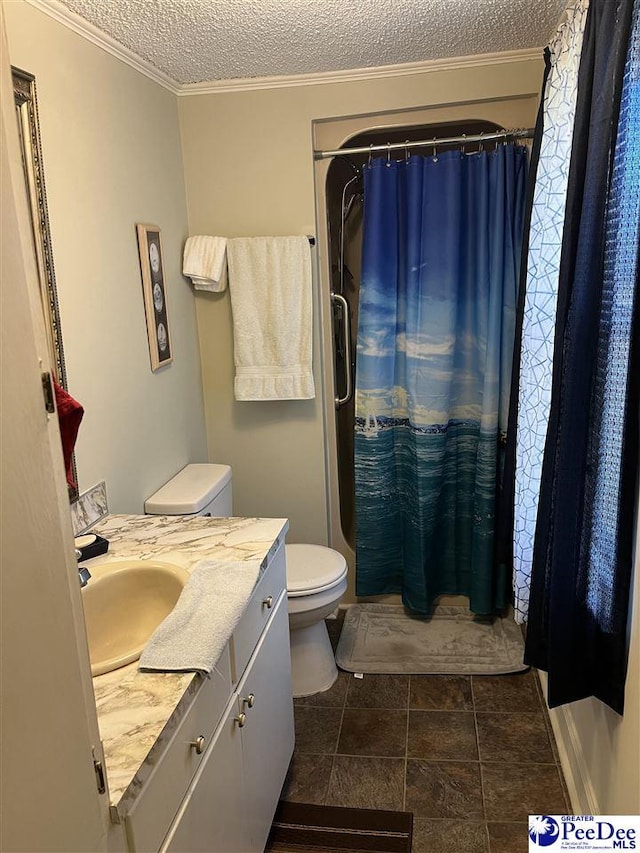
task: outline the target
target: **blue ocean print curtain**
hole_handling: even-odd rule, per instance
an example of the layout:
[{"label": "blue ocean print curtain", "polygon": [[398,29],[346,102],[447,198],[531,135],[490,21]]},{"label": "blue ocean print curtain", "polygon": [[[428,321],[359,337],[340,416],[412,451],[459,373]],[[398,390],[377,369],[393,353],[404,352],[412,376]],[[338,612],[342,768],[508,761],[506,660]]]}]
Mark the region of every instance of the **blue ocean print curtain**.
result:
[{"label": "blue ocean print curtain", "polygon": [[358,596],[401,592],[404,605],[417,614],[428,615],[434,598],[441,594],[466,594],[476,614],[491,614],[507,602],[508,579],[495,570],[494,535],[501,438],[506,430],[527,166],[527,150],[513,144],[469,155],[453,150],[434,157],[413,156],[403,162],[375,159],[364,170],[363,262],[360,293],[356,380],[355,471],[356,493],[356,586]]}]

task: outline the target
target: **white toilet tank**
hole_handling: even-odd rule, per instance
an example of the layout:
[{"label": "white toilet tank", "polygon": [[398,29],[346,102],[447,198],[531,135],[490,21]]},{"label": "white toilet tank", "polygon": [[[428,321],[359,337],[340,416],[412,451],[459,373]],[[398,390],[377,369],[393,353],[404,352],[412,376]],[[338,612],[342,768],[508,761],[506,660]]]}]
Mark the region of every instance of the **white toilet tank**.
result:
[{"label": "white toilet tank", "polygon": [[232,486],[230,466],[217,464],[201,463],[187,465],[144,502],[145,514],[170,515],[196,515],[218,517],[228,517],[232,515]]}]

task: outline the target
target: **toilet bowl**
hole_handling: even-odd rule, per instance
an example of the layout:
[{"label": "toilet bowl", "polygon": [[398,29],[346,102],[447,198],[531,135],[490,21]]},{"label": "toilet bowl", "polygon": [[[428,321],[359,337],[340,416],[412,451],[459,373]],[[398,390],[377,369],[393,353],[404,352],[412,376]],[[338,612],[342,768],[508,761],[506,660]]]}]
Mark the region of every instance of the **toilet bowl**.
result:
[{"label": "toilet bowl", "polygon": [[[293,696],[298,697],[310,695],[329,689],[337,678],[338,672],[324,619],[336,609],[347,589],[347,566],[344,557],[333,549],[316,545],[294,544],[285,546],[287,571],[287,586],[292,668]],[[204,515],[216,517],[227,517],[232,515],[232,474],[230,466],[205,463],[188,465],[145,501],[145,512],[149,514],[172,515]]]},{"label": "toilet bowl", "polygon": [[293,690],[294,697],[302,697],[328,690],[337,679],[338,672],[324,619],[335,610],[347,590],[347,565],[343,556],[334,550],[323,546],[302,544],[286,545],[287,586]]}]

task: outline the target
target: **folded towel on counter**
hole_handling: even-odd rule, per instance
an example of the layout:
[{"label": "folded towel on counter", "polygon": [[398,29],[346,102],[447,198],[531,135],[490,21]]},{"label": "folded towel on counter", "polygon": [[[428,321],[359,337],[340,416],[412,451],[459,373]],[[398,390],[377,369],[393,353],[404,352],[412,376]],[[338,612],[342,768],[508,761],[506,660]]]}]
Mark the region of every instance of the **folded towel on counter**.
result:
[{"label": "folded towel on counter", "polygon": [[216,292],[220,292],[225,289],[226,283],[224,276],[226,265],[226,257],[227,239],[223,237],[205,236],[192,236],[187,239],[184,249],[183,262],[183,274],[191,278],[195,289]]},{"label": "folded towel on counter", "polygon": [[235,376],[235,398],[242,401],[310,399],[315,397],[312,369],[312,302],[310,249],[308,237],[255,237],[229,239],[228,244],[229,283],[233,316]]},{"label": "folded towel on counter", "polygon": [[212,671],[241,616],[254,588],[260,572],[260,562],[256,560],[231,562],[204,560],[197,564],[185,586],[174,609],[157,628],[142,653],[138,669],[156,671],[198,671],[209,675]]}]

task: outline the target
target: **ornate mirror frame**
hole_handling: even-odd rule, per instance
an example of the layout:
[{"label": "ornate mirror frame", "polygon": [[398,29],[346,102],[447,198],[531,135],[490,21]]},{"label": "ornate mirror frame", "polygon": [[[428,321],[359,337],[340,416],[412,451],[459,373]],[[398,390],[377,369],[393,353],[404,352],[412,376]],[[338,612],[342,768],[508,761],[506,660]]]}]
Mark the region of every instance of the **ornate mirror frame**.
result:
[{"label": "ornate mirror frame", "polygon": [[[48,344],[50,365],[57,383],[68,391],[60,316],[47,204],[34,75],[12,66],[12,77],[18,128],[21,146],[25,181],[30,208],[34,247]],[[74,482],[78,483],[75,456],[72,461]],[[69,487],[70,501],[78,498],[78,491]]]}]

